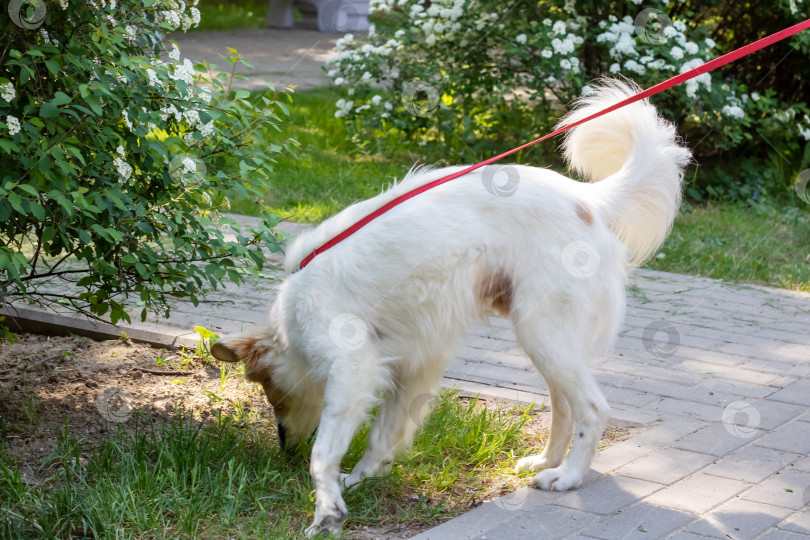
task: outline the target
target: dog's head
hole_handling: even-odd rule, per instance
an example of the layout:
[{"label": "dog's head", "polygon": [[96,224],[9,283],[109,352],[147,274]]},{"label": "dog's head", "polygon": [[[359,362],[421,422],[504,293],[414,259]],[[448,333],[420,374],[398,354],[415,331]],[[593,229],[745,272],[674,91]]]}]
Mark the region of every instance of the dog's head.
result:
[{"label": "dog's head", "polygon": [[211,353],[218,360],[232,363],[242,361],[245,367],[245,375],[248,380],[261,384],[268,399],[273,408],[278,427],[279,440],[282,448],[295,448],[314,431],[317,426],[322,400],[310,395],[311,391],[310,384],[304,380],[297,381],[298,387],[287,387],[278,372],[284,359],[284,351],[276,337],[268,333],[226,337],[221,339],[211,346]]}]

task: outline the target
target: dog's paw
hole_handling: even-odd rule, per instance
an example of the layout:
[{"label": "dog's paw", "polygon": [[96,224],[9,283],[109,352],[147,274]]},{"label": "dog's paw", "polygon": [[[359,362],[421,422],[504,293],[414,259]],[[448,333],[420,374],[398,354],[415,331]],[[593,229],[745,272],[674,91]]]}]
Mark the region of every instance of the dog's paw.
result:
[{"label": "dog's paw", "polygon": [[529,456],[519,460],[516,465],[515,472],[518,473],[529,472],[547,468],[549,465],[547,460],[542,454],[540,455]]},{"label": "dog's paw", "polygon": [[325,537],[340,531],[344,520],[347,514],[347,510],[344,501],[340,501],[331,507],[328,511],[322,512],[316,510],[316,516],[311,525],[305,530],[305,534],[308,538]]},{"label": "dog's paw", "polygon": [[544,470],[532,477],[530,484],[534,488],[551,491],[564,491],[577,488],[582,484],[582,475],[567,471],[562,466],[555,468]]}]

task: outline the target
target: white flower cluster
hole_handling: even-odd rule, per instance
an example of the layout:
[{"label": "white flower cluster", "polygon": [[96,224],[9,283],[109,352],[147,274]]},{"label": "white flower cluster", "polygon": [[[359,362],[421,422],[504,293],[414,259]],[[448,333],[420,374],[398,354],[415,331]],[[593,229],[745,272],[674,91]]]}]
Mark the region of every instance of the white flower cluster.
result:
[{"label": "white flower cluster", "polygon": [[739,119],[744,118],[745,114],[743,110],[740,106],[736,105],[724,105],[721,111],[723,115],[732,118]]},{"label": "white flower cluster", "polygon": [[[704,73],[685,82],[686,94],[691,98],[696,98],[700,85],[703,85],[707,91],[711,90],[711,86],[712,86],[710,73]],[[679,72],[683,73],[696,68],[705,63],[701,58],[693,58],[682,65]]]},{"label": "white flower cluster", "polygon": [[337,101],[336,106],[338,110],[334,113],[336,118],[341,118],[346,116],[352,111],[354,104],[354,100],[346,100],[341,98]]},{"label": "white flower cluster", "polygon": [[180,55],[180,51],[176,43],[172,43],[171,48],[168,53],[168,56],[172,59],[176,61],[179,61]]},{"label": "white flower cluster", "polygon": [[188,58],[184,58],[183,64],[174,64],[174,71],[173,78],[176,80],[181,80],[190,86],[193,84],[194,72],[194,68],[192,63]]},{"label": "white flower cluster", "polygon": [[[677,20],[663,28],[662,35],[672,45],[666,50],[673,63],[668,62],[663,58],[656,58],[651,55],[641,55],[637,49],[636,29],[633,20],[628,15],[620,21],[611,15],[607,21],[600,21],[599,27],[603,32],[597,36],[597,42],[609,44],[608,54],[617,61],[610,66],[609,71],[615,75],[625,70],[637,75],[645,75],[648,70],[661,71],[676,71],[683,73],[701,65],[709,56],[708,50],[717,45],[709,38],[703,41],[707,49],[701,55],[701,48],[697,43],[688,40],[686,33],[687,27],[684,22]],[[689,98],[695,98],[701,85],[710,91],[711,87],[711,74],[705,73],[686,82],[685,89]]]},{"label": "white flower cluster", "polygon": [[152,87],[162,87],[162,84],[156,73],[154,69],[148,68],[147,67],[146,71],[149,78],[149,85]]},{"label": "white flower cluster", "polygon": [[20,124],[19,119],[11,115],[6,115],[6,124],[8,125],[9,135],[13,136],[20,132],[21,127]]},{"label": "white flower cluster", "polygon": [[126,162],[124,158],[125,156],[125,151],[123,146],[119,145],[116,150],[118,155],[114,159],[114,163],[117,169],[119,176],[119,183],[123,183],[129,179],[132,173],[132,169],[131,165]]},{"label": "white flower cluster", "polygon": [[133,129],[133,125],[128,115],[128,112],[125,108],[122,113],[122,117],[125,124],[130,131],[134,130]]},{"label": "white flower cluster", "polygon": [[14,87],[12,83],[8,82],[9,83],[0,84],[0,97],[6,101],[11,102],[14,98],[16,96],[16,92]]},{"label": "white flower cluster", "polygon": [[199,0],[193,0],[187,14],[186,10],[187,4],[181,0],[169,0],[168,2],[164,2],[170,9],[159,11],[162,21],[170,25],[173,30],[181,29],[186,31],[193,27],[197,27],[200,21],[200,11],[196,6]]},{"label": "white flower cluster", "polygon": [[806,140],[810,141],[810,118],[806,115],[804,115],[804,120],[807,125],[807,127],[800,124],[798,126],[800,136]]},{"label": "white flower cluster", "polygon": [[182,160],[183,172],[182,174],[185,175],[189,174],[196,173],[197,166],[194,160],[188,157],[187,157]]}]

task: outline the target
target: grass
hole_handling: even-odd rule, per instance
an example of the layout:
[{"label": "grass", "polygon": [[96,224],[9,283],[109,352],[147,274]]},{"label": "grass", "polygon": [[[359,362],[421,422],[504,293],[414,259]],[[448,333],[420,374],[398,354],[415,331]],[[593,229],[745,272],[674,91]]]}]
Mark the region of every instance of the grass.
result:
[{"label": "grass", "polygon": [[[343,120],[334,117],[334,103],[338,98],[337,92],[329,87],[295,93],[289,125],[284,130],[284,135],[297,139],[302,149],[295,155],[283,154],[276,158],[278,163],[272,189],[263,200],[249,201],[232,201],[232,211],[258,216],[260,204],[281,216],[295,221],[311,223],[319,222],[355,202],[376,195],[396,178],[401,178],[420,156],[406,151],[394,152],[382,152],[379,146],[365,141],[358,143],[348,138]],[[277,135],[267,134],[275,139]]]},{"label": "grass", "polygon": [[755,208],[739,204],[710,203],[700,207],[686,206],[679,215],[671,234],[661,251],[664,257],[651,260],[648,266],[658,270],[703,276],[721,279],[765,284],[795,290],[810,291],[810,223],[807,208],[785,206],[781,208],[766,206]]},{"label": "grass", "polygon": [[201,18],[198,30],[222,30],[238,28],[258,28],[267,26],[267,16],[269,4],[268,0],[241,0],[234,2],[228,2],[217,0],[200,0],[197,6],[200,10]]},{"label": "grass", "polygon": [[[131,417],[135,429],[119,430],[89,453],[83,442],[70,434],[66,428],[60,433],[56,450],[38,467],[35,480],[21,475],[19,465],[0,451],[0,538],[63,538],[67,537],[122,538],[170,538],[179,537],[214,538],[297,538],[311,519],[313,509],[312,486],[303,452],[291,458],[282,455],[265,418],[238,410],[205,423],[181,416],[160,423],[141,416]],[[433,522],[468,508],[470,501],[487,495],[481,488],[500,473],[515,485],[525,482],[510,472],[517,457],[539,449],[545,435],[521,432],[534,408],[485,408],[475,400],[462,401],[453,391],[444,393],[410,451],[387,478],[369,480],[344,495],[350,509],[349,528],[367,524]],[[343,464],[349,469],[361,456],[368,425],[357,435]]]}]

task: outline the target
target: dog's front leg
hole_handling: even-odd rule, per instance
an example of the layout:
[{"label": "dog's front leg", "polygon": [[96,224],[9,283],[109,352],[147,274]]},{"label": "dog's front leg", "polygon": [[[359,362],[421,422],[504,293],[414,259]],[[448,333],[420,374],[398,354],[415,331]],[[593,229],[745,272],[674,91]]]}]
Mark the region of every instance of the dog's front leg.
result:
[{"label": "dog's front leg", "polygon": [[441,376],[443,362],[437,361],[427,365],[418,373],[410,377],[400,377],[394,386],[386,391],[369,434],[366,451],[350,475],[346,476],[342,483],[347,489],[367,478],[387,474],[391,469],[394,458],[409,448],[415,431],[419,428],[429,412],[437,382]]},{"label": "dog's front leg", "polygon": [[356,357],[335,365],[326,386],[324,406],[311,458],[310,470],[315,487],[315,512],[313,523],[306,530],[307,537],[338,532],[347,513],[347,508],[342,498],[339,467],[342,459],[348,448],[354,434],[364,419],[367,411],[372,403],[378,380],[379,367],[374,360],[364,363]]}]

